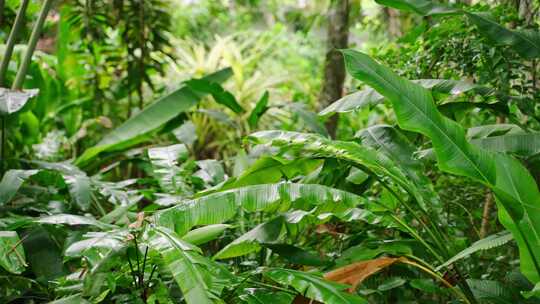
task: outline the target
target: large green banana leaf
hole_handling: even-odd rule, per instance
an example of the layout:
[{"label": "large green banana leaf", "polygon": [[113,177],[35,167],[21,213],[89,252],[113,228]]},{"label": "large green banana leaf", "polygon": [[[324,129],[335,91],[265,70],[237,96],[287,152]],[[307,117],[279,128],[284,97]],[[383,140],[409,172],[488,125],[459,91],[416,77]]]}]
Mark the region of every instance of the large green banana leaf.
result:
[{"label": "large green banana leaf", "polygon": [[477,27],[479,32],[490,40],[499,45],[508,46],[524,58],[531,59],[540,57],[540,32],[532,30],[511,30],[495,22],[489,13],[478,12],[469,12],[458,8],[454,8],[447,4],[437,3],[427,0],[376,0],[376,2],[382,5],[419,14],[423,16],[446,15],[466,15],[471,22]]},{"label": "large green banana leaf", "polygon": [[366,300],[357,295],[350,294],[344,291],[351,286],[329,281],[328,281],[314,274],[290,269],[272,268],[263,273],[264,276],[278,283],[292,287],[300,294],[308,298],[327,304],[361,304],[368,303]]},{"label": "large green banana leaf", "polygon": [[365,199],[352,193],[316,184],[277,183],[242,187],[212,194],[186,201],[179,202],[176,206],[155,213],[155,220],[157,224],[174,230],[181,236],[188,232],[193,226],[216,224],[222,223],[234,217],[241,207],[248,212],[265,211],[285,211],[296,205],[301,206],[318,207],[325,212],[340,211],[345,211],[363,203]]},{"label": "large green banana leaf", "polygon": [[180,162],[187,159],[188,155],[188,150],[185,144],[177,144],[163,147],[156,147],[148,149],[148,156],[152,165],[153,170],[153,174],[158,181],[162,189],[168,193],[177,193],[180,186],[184,184],[184,182],[180,174],[181,169],[178,167]]},{"label": "large green banana leaf", "polygon": [[479,240],[474,243],[470,246],[461,251],[447,261],[441,265],[437,267],[437,271],[450,265],[461,259],[465,258],[478,251],[483,250],[487,250],[496,247],[501,246],[507,243],[513,239],[512,235],[509,231],[504,231],[489,236],[485,238]]},{"label": "large green banana leaf", "polygon": [[420,133],[430,138],[437,157],[438,165],[443,171],[468,177],[484,184],[493,190],[496,198],[501,223],[512,233],[518,244],[520,250],[521,270],[532,282],[540,282],[540,193],[534,179],[523,165],[515,159],[505,154],[492,152],[476,147],[467,141],[464,128],[456,122],[445,117],[437,110],[431,94],[427,89],[397,75],[387,68],[379,64],[365,54],[351,50],[343,50],[347,71],[354,77],[363,81],[384,96],[392,103],[399,125],[403,129]]},{"label": "large green banana leaf", "polygon": [[376,149],[353,142],[336,141],[314,134],[285,131],[261,131],[250,135],[251,139],[258,143],[267,143],[274,146],[282,148],[283,152],[291,153],[293,152],[304,158],[306,157],[319,158],[335,158],[346,161],[359,166],[368,171],[380,176],[387,176],[404,188],[409,194],[413,196],[420,206],[425,206],[426,199],[418,188],[402,169],[399,165],[383,153],[379,153]]},{"label": "large green banana leaf", "polygon": [[[383,153],[393,160],[395,164],[401,167],[403,171],[417,187],[426,201],[430,203],[429,207],[435,209],[440,206],[438,194],[434,191],[434,187],[429,179],[425,174],[425,168],[422,162],[414,157],[416,149],[412,143],[398,130],[388,125],[375,125],[359,131],[355,136],[361,138],[363,144],[374,148]],[[427,206],[422,206],[427,210]]]},{"label": "large green banana leaf", "polygon": [[[370,88],[367,88],[360,91],[347,95],[336,101],[321,111],[318,115],[325,115],[333,113],[342,113],[354,111],[366,107],[371,107],[383,102],[385,98],[374,90]],[[491,90],[485,87],[480,86],[464,81],[445,79],[420,79],[412,81],[436,92],[445,94],[458,95],[473,90],[477,91],[482,94],[487,94],[491,92]]]},{"label": "large green banana leaf", "polygon": [[540,154],[540,133],[535,132],[535,133],[505,134],[505,135],[485,137],[478,139],[472,139],[471,142],[475,145],[490,151],[512,153],[525,157],[531,157]]},{"label": "large green banana leaf", "polygon": [[215,259],[223,259],[240,256],[244,255],[251,252],[257,251],[261,249],[261,243],[272,243],[277,241],[282,233],[284,226],[284,221],[282,217],[278,217],[255,227],[223,248],[212,257]]},{"label": "large green banana leaf", "polygon": [[391,219],[383,216],[379,216],[368,210],[357,208],[348,207],[342,208],[335,208],[337,206],[323,205],[314,208],[309,211],[298,210],[281,215],[270,220],[255,227],[230,243],[219,251],[214,257],[214,259],[223,259],[235,257],[258,251],[264,246],[278,242],[286,233],[290,235],[294,233],[294,229],[293,225],[298,225],[302,222],[306,222],[309,225],[315,225],[324,223],[329,216],[333,216],[343,221],[361,221],[375,225],[381,225],[388,227],[392,225]]},{"label": "large green banana leaf", "polygon": [[38,170],[8,170],[4,175],[0,183],[0,205],[2,205],[9,202],[15,195],[26,179],[38,172]]},{"label": "large green banana leaf", "polygon": [[165,266],[172,275],[174,279],[182,291],[185,300],[187,304],[224,303],[219,298],[220,294],[229,281],[234,280],[234,276],[224,268],[201,255],[200,249],[178,238],[173,232],[161,227],[155,227],[149,232],[150,236],[150,247],[162,257]]},{"label": "large green banana leaf", "polygon": [[[183,86],[169,94],[161,98],[132,117],[104,137],[97,145],[86,150],[75,162],[79,166],[83,166],[87,165],[102,152],[124,149],[145,140],[146,136],[151,132],[157,129],[180,114],[188,110],[198,102],[206,93],[197,90],[187,85]],[[202,79],[210,83],[219,83],[224,81],[232,75],[232,70],[228,68],[207,76]]]}]

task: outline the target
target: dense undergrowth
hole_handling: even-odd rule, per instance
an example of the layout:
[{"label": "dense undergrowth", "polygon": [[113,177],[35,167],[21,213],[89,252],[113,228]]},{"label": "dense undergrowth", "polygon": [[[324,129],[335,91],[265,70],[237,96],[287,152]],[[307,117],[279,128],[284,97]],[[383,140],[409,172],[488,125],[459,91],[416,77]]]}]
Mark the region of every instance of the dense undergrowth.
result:
[{"label": "dense undergrowth", "polygon": [[[318,104],[323,44],[317,33],[324,21],[323,10],[335,1],[307,4],[294,1],[76,1],[6,2],[0,23],[4,40],[0,77],[0,111],[2,115],[2,178],[0,182],[0,302],[5,303],[401,303],[540,303],[540,225],[539,158],[540,150],[537,66],[540,48],[536,2],[504,3],[453,4],[405,0],[351,1],[352,34],[363,29],[361,43],[339,51],[348,75],[345,95],[328,106]],[[337,116],[336,137],[330,136],[325,123]],[[400,34],[383,26],[400,23]],[[520,9],[526,4],[533,13]]]}]

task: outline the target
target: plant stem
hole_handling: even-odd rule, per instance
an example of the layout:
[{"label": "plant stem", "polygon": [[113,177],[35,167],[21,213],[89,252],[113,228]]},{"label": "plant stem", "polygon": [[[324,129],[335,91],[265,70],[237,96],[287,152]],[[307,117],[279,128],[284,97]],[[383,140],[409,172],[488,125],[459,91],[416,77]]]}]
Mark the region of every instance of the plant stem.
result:
[{"label": "plant stem", "polygon": [[6,48],[2,61],[0,64],[0,87],[4,86],[5,77],[15,44],[15,42],[19,33],[23,22],[22,23],[29,1],[30,0],[22,0],[19,10],[17,14],[12,28],[7,41]]},{"label": "plant stem", "polygon": [[27,49],[18,71],[14,82],[12,86],[12,90],[17,90],[21,89],[24,82],[28,67],[31,61],[32,56],[36,47],[44,22],[47,16],[53,1],[51,0],[45,0],[45,1],[39,14],[38,19],[35,24],[32,31],[27,47]]}]

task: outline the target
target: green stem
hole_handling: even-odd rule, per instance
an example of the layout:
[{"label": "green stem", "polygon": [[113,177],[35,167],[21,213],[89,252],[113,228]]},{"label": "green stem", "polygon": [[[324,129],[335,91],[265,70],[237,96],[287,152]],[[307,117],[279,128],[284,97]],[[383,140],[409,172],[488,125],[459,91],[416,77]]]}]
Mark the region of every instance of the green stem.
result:
[{"label": "green stem", "polygon": [[36,47],[43,25],[53,1],[51,0],[45,0],[45,1],[39,14],[38,19],[35,24],[33,28],[29,42],[28,41],[27,49],[18,71],[14,82],[12,86],[12,90],[21,90],[27,71],[29,65],[31,61],[32,56]]},{"label": "green stem", "polygon": [[12,28],[8,38],[4,55],[0,64],[0,88],[4,85],[5,78],[9,63],[12,55],[16,40],[21,28],[26,10],[28,6],[29,0],[23,0],[21,3]]}]

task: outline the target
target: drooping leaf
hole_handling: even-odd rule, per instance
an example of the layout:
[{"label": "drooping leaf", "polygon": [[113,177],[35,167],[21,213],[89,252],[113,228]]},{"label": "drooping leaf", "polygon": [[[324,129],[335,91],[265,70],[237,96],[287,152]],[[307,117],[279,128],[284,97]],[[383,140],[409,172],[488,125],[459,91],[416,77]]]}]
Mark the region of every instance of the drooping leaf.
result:
[{"label": "drooping leaf", "polygon": [[457,8],[454,8],[446,4],[442,3],[437,3],[427,0],[376,0],[376,2],[380,4],[398,9],[419,14],[424,16],[447,15],[452,15],[459,14],[463,11]]},{"label": "drooping leaf", "polygon": [[471,13],[467,12],[466,14],[470,21],[475,24],[479,32],[498,45],[508,46],[515,50],[518,54],[524,58],[531,59],[540,57],[540,32],[533,30],[511,30],[495,22],[489,13]]},{"label": "drooping leaf", "polygon": [[73,295],[65,297],[49,302],[48,304],[87,304],[92,303],[83,298],[81,294],[77,294]]},{"label": "drooping leaf", "polygon": [[13,273],[18,274],[22,273],[25,269],[26,265],[26,261],[25,254],[21,241],[18,235],[15,231],[0,231],[0,266],[7,271]]},{"label": "drooping leaf", "polygon": [[[378,91],[368,88],[363,90],[347,95],[336,101],[320,112],[319,115],[325,115],[333,113],[344,113],[358,110],[365,107],[372,107],[384,101],[385,97],[377,92]],[[447,94],[456,95],[473,90],[478,90],[480,93],[485,94],[489,93],[489,89],[464,81],[445,79],[420,79],[412,81],[422,86],[435,92]]]},{"label": "drooping leaf", "polygon": [[203,180],[210,185],[216,185],[222,182],[226,179],[226,174],[221,162],[217,160],[211,159],[201,160],[196,162],[200,170],[195,173],[194,175],[199,177]]},{"label": "drooping leaf", "polygon": [[173,130],[173,133],[176,138],[182,143],[188,146],[190,146],[196,141],[197,137],[196,128],[192,121],[188,121],[183,124],[177,128]]},{"label": "drooping leaf", "polygon": [[267,303],[280,304],[289,304],[293,303],[294,296],[290,293],[285,292],[254,288],[246,288],[240,298],[248,304],[263,304]]},{"label": "drooping leaf", "polygon": [[24,249],[29,266],[35,276],[39,279],[51,280],[65,274],[61,250],[49,232],[42,227],[37,227],[25,232],[22,236]]},{"label": "drooping leaf", "polygon": [[[363,145],[371,146],[392,159],[396,165],[401,167],[403,172],[409,177],[412,183],[414,183],[426,202],[429,203],[429,209],[427,205],[421,206],[426,210],[433,210],[440,206],[438,195],[434,190],[432,183],[425,174],[425,169],[423,165],[418,159],[414,158],[415,148],[409,140],[395,128],[387,125],[375,125],[359,131],[355,136],[360,137]],[[436,216],[435,211],[431,215]]]},{"label": "drooping leaf", "polygon": [[198,245],[206,243],[213,240],[217,238],[227,229],[231,227],[231,225],[221,224],[216,224],[214,225],[209,225],[189,231],[187,234],[182,237],[183,240],[194,245]]},{"label": "drooping leaf", "polygon": [[325,212],[338,211],[343,212],[362,203],[364,199],[351,193],[329,187],[312,184],[277,183],[279,184],[267,184],[243,187],[215,193],[190,200],[180,202],[176,206],[157,212],[154,216],[157,224],[174,230],[180,235],[184,235],[192,227],[200,225],[220,224],[230,219],[242,208],[249,212],[264,211],[287,210],[294,204],[306,204],[312,207],[322,207]]},{"label": "drooping leaf", "polygon": [[520,30],[515,30],[509,29],[495,22],[489,13],[481,12],[471,12],[455,8],[443,3],[437,3],[427,0],[376,0],[376,2],[382,5],[419,14],[423,16],[446,15],[465,15],[477,27],[479,32],[493,42],[499,45],[508,46],[524,58],[531,59],[540,57],[540,32],[528,29]]},{"label": "drooping leaf", "polygon": [[512,234],[508,231],[504,231],[499,233],[491,235],[487,237],[477,241],[470,246],[455,255],[447,261],[441,265],[437,267],[437,271],[452,264],[457,261],[461,259],[465,258],[478,251],[483,250],[487,250],[496,247],[501,246],[512,240],[513,238]]},{"label": "drooping leaf", "polygon": [[294,114],[296,114],[310,131],[324,136],[329,136],[326,128],[316,113],[307,109],[306,104],[298,102],[289,104],[289,106]]},{"label": "drooping leaf", "polygon": [[482,280],[468,279],[467,283],[470,287],[474,295],[478,300],[489,301],[489,303],[500,304],[511,304],[519,302],[519,299],[516,299],[515,295],[512,294],[511,290],[499,282],[490,280]]},{"label": "drooping leaf", "polygon": [[150,238],[150,247],[154,250],[163,258],[164,264],[182,291],[185,300],[187,304],[195,304],[214,303],[218,302],[219,296],[227,281],[233,280],[233,276],[226,270],[222,267],[200,255],[200,249],[179,239],[173,232],[166,229],[157,227],[152,230]]},{"label": "drooping leaf", "polygon": [[324,278],[328,280],[350,285],[352,286],[349,290],[354,291],[357,287],[360,284],[368,277],[393,264],[399,261],[399,258],[383,257],[379,258],[355,263],[339,268],[325,274]]},{"label": "drooping leaf", "polygon": [[436,154],[439,167],[444,171],[455,174],[465,176],[482,183],[491,188],[495,195],[501,223],[514,235],[520,249],[521,271],[533,282],[540,281],[540,211],[540,193],[534,180],[528,171],[516,160],[504,154],[490,152],[472,145],[466,139],[464,129],[457,123],[445,117],[437,110],[430,92],[422,87],[396,75],[389,69],[377,63],[366,55],[352,50],[344,50],[344,55],[347,69],[352,76],[367,83],[387,98],[392,104],[397,117],[398,123],[402,129],[421,133],[430,138]]},{"label": "drooping leaf", "polygon": [[184,144],[177,144],[163,147],[157,147],[148,149],[148,156],[153,168],[153,173],[160,185],[162,189],[170,193],[175,193],[183,183],[182,177],[180,175],[180,169],[178,166],[180,162],[187,159],[188,155],[188,150]]},{"label": "drooping leaf", "polygon": [[484,125],[473,127],[467,129],[467,138],[471,140],[484,138],[494,136],[498,136],[510,134],[520,134],[525,132],[518,126],[513,124],[492,124],[488,125]]},{"label": "drooping leaf", "polygon": [[15,195],[26,179],[35,174],[38,173],[38,170],[8,170],[4,175],[0,183],[0,205],[8,203]]},{"label": "drooping leaf", "polygon": [[249,125],[252,129],[256,128],[257,124],[261,117],[268,109],[268,105],[269,95],[268,91],[266,91],[257,103],[255,107],[253,109],[248,118],[248,121]]},{"label": "drooping leaf", "polygon": [[33,97],[37,95],[39,91],[38,89],[24,90],[12,90],[4,88],[0,88],[0,115],[7,115],[18,111],[22,109],[27,102]]},{"label": "drooping leaf", "polygon": [[295,270],[287,269],[272,268],[264,272],[264,276],[278,283],[292,287],[299,293],[304,296],[317,301],[328,304],[355,304],[368,303],[367,301],[359,296],[350,294],[343,291],[349,287],[348,285],[341,284],[329,281],[313,274],[308,273]]},{"label": "drooping leaf", "polygon": [[471,143],[477,146],[490,151],[496,152],[513,153],[525,157],[531,157],[540,154],[540,133],[533,133],[508,134],[497,136],[493,136],[476,139],[471,140]]},{"label": "drooping leaf", "polygon": [[281,153],[293,153],[304,158],[309,157],[320,159],[321,158],[334,158],[345,161],[358,166],[377,175],[390,177],[395,182],[399,184],[419,202],[420,206],[424,206],[424,198],[417,187],[395,162],[385,155],[370,147],[364,146],[354,142],[348,142],[331,140],[315,134],[271,130],[273,131],[261,131],[250,135],[250,138],[257,143],[265,143],[282,149]]},{"label": "drooping leaf", "polygon": [[388,254],[397,256],[404,255],[411,255],[413,252],[410,244],[412,240],[398,240],[394,241],[383,242],[378,246],[374,248],[370,248],[367,244],[362,244],[351,247],[345,250],[342,254],[336,261],[336,265],[340,267],[360,261],[371,260],[377,257],[382,254]]},{"label": "drooping leaf", "polygon": [[45,216],[35,221],[38,223],[47,224],[56,224],[56,225],[60,224],[72,226],[84,225],[95,226],[101,228],[105,228],[103,229],[114,227],[114,226],[101,222],[93,218],[89,217],[70,214],[54,214],[56,215]]},{"label": "drooping leaf", "polygon": [[[76,160],[76,164],[80,166],[84,166],[90,163],[101,152],[124,149],[137,143],[144,139],[144,136],[157,129],[180,114],[188,110],[198,102],[203,96],[201,92],[195,91],[187,85],[185,85],[175,91],[161,98],[141,111],[108,134],[95,146],[88,149]],[[208,76],[202,79],[209,82],[222,82],[232,75],[231,69],[224,69]]]},{"label": "drooping leaf", "polygon": [[274,244],[263,244],[263,246],[268,248],[272,250],[272,252],[277,254],[289,262],[294,264],[312,266],[327,266],[331,264],[331,262],[329,259],[322,257],[317,253],[305,250],[296,246],[288,244],[281,244],[278,243]]},{"label": "drooping leaf", "polygon": [[216,102],[225,106],[230,109],[234,112],[238,114],[244,112],[244,110],[241,105],[237,102],[236,98],[230,92],[226,90],[218,83],[210,81],[206,79],[193,79],[185,82],[185,84],[193,90],[197,92],[209,94],[213,97]]},{"label": "drooping leaf", "polygon": [[277,218],[261,224],[255,227],[230,243],[213,256],[214,259],[224,259],[241,256],[253,252],[255,252],[261,249],[261,243],[267,243],[276,242],[280,237],[284,225],[284,221],[283,217],[277,217]]},{"label": "drooping leaf", "polygon": [[92,192],[92,180],[88,177],[86,173],[71,163],[65,162],[54,162],[34,161],[32,162],[40,167],[40,168],[57,171],[62,175],[68,186],[70,194],[74,202],[81,210],[86,211],[89,209],[92,201],[91,190]]},{"label": "drooping leaf", "polygon": [[100,256],[104,256],[113,251],[120,251],[124,247],[125,247],[128,241],[128,231],[124,229],[114,230],[104,232],[89,232],[84,234],[82,240],[70,244],[65,251],[65,255],[69,257],[74,257],[81,256],[88,250],[97,249],[101,253]]}]

